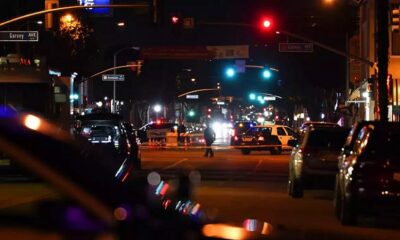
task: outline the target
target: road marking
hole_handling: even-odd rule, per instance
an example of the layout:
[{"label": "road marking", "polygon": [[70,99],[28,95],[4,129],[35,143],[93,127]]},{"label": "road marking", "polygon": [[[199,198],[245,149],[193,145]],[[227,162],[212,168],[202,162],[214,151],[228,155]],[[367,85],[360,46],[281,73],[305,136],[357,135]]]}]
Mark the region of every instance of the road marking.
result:
[{"label": "road marking", "polygon": [[176,162],[163,168],[163,170],[166,170],[176,166],[183,162],[184,162],[188,160],[188,158],[183,158],[183,159]]}]

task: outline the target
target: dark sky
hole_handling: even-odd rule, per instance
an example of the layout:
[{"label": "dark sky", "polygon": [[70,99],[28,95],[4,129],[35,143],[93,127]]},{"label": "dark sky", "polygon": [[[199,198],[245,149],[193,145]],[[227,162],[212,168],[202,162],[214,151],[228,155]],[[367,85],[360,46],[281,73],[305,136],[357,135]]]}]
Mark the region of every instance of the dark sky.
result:
[{"label": "dark sky", "polygon": [[[112,53],[122,47],[137,46],[188,45],[192,46],[245,44],[250,46],[250,58],[246,61],[252,64],[273,66],[281,71],[269,81],[261,81],[256,70],[250,69],[244,74],[239,75],[234,81],[224,79],[223,68],[232,62],[231,60],[203,61],[146,61],[142,76],[135,78],[135,94],[142,94],[144,89],[147,96],[159,96],[172,91],[175,78],[183,68],[190,68],[202,86],[213,86],[220,81],[227,95],[244,96],[251,90],[260,91],[273,91],[280,94],[287,94],[290,89],[299,89],[309,86],[315,87],[344,89],[345,76],[345,59],[314,46],[314,53],[278,53],[278,42],[301,42],[286,36],[260,31],[254,28],[196,25],[194,30],[177,32],[169,24],[170,14],[178,14],[183,17],[192,17],[199,22],[237,22],[258,25],[259,18],[264,15],[271,16],[275,28],[295,33],[332,46],[341,50],[345,49],[345,32],[352,33],[356,28],[355,9],[344,0],[334,6],[327,7],[322,4],[322,0],[306,0],[302,1],[280,0],[163,0],[161,6],[161,21],[158,25],[151,24],[151,13],[141,10],[115,10],[113,17],[90,17],[86,14],[86,22],[94,29],[92,46],[97,48],[95,61],[88,61],[82,71],[88,73],[103,69],[112,65]],[[14,14],[19,14],[42,7],[43,1],[15,0],[1,1],[0,18],[5,20]],[[128,52],[118,55],[119,65],[135,58],[134,54]],[[100,84],[103,89],[98,92],[99,96],[110,94],[110,85]],[[127,25],[122,29],[115,28],[115,23],[119,20],[124,20]],[[129,86],[133,83],[123,83],[119,90],[123,92]],[[115,3],[132,2],[127,0],[114,0]]]}]

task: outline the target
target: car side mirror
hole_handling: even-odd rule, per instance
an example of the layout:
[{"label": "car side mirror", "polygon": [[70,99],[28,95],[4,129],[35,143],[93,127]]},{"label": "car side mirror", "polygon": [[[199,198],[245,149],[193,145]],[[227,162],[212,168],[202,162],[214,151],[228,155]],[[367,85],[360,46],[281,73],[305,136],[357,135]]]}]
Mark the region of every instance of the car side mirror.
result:
[{"label": "car side mirror", "polygon": [[292,139],[288,141],[288,145],[294,147],[297,145],[297,140],[293,139]]}]

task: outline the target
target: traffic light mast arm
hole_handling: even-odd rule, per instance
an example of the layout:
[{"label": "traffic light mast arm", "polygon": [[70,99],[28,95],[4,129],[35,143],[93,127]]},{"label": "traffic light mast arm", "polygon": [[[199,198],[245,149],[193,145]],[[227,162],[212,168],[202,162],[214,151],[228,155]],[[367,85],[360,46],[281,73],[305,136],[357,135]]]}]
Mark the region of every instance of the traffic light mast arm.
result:
[{"label": "traffic light mast arm", "polygon": [[[350,59],[354,59],[366,64],[370,65],[372,67],[376,67],[376,63],[371,61],[345,52],[334,48],[322,43],[294,33],[288,31],[282,30],[278,30],[275,32],[279,33],[304,41],[312,43],[317,46],[326,50],[347,58]],[[208,22],[200,21],[195,24],[202,25],[223,26],[229,26],[246,27],[255,28],[259,29],[259,26],[255,26],[251,24],[246,23],[230,22]]]},{"label": "traffic light mast arm", "polygon": [[218,88],[212,88],[208,89],[200,89],[194,90],[178,95],[178,98],[182,97],[189,94],[198,92],[209,91],[217,91],[221,89]]},{"label": "traffic light mast arm", "polygon": [[84,6],[80,5],[76,6],[71,6],[56,8],[45,10],[35,12],[24,15],[2,22],[0,22],[0,27],[3,27],[8,24],[22,20],[40,15],[41,15],[54,12],[58,12],[68,10],[82,9],[91,8],[146,8],[151,6],[148,4],[118,4],[116,5],[102,5]]}]

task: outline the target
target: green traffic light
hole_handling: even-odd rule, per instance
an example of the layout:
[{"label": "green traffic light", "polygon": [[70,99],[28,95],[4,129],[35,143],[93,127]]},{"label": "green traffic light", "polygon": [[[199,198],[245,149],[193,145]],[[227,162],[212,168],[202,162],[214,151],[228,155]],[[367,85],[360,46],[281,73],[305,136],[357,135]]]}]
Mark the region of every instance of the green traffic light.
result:
[{"label": "green traffic light", "polygon": [[250,100],[256,100],[256,94],[252,93],[250,93],[249,96]]},{"label": "green traffic light", "polygon": [[195,112],[192,110],[191,109],[188,113],[189,118],[190,117],[194,117],[195,116]]},{"label": "green traffic light", "polygon": [[231,78],[235,76],[236,72],[234,68],[230,67],[226,69],[225,73],[227,77]]},{"label": "green traffic light", "polygon": [[271,78],[272,74],[271,74],[270,70],[266,69],[264,71],[263,69],[262,75],[264,79],[268,79]]}]

